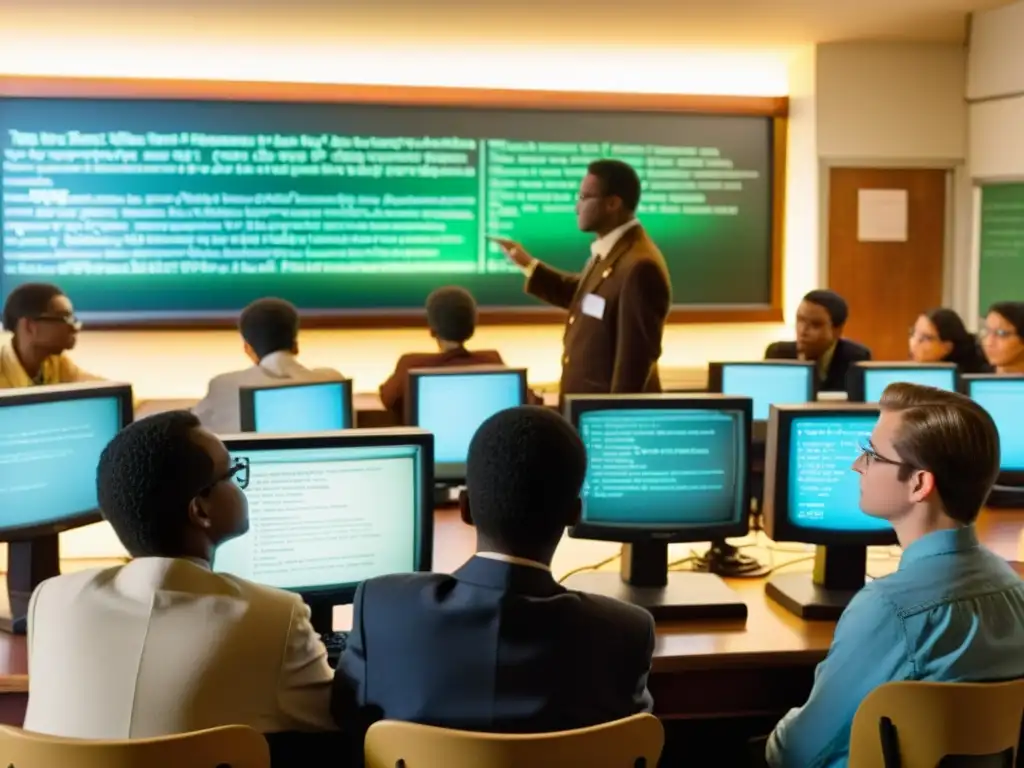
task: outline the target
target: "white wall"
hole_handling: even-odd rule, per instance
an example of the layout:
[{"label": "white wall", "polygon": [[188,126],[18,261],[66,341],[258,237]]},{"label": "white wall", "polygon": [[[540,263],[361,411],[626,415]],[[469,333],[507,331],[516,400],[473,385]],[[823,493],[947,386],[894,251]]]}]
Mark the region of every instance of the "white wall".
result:
[{"label": "white wall", "polygon": [[835,43],[819,45],[817,54],[818,110],[818,151],[821,158],[843,161],[858,159],[881,161],[931,160],[950,163],[962,162],[966,152],[966,110],[964,100],[966,73],[966,52],[961,44],[925,43]]},{"label": "white wall", "polygon": [[969,319],[977,313],[972,305],[972,209],[968,175],[966,170],[968,118],[965,98],[967,57],[964,45],[952,43],[859,42],[821,44],[817,50],[817,149],[820,162],[821,271],[827,275],[827,245],[828,173],[831,166],[890,167],[927,167],[949,169],[951,177],[943,301]]},{"label": "white wall", "polygon": [[1008,6],[974,15],[969,43],[967,99],[971,102],[969,109],[969,163],[972,177],[977,181],[1024,180],[1024,0]]},{"label": "white wall", "polygon": [[973,15],[969,45],[967,99],[971,101],[1024,94],[1024,0],[1012,4]]}]

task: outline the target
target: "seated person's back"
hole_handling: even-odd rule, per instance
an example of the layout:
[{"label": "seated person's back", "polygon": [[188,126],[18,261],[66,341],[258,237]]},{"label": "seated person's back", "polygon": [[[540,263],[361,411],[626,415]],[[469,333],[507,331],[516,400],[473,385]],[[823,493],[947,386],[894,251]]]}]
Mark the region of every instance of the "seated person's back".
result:
[{"label": "seated person's back", "polygon": [[436,574],[397,575],[368,580],[356,592],[353,629],[337,669],[331,709],[342,727],[356,719],[364,728],[379,718],[396,719],[453,728],[495,732],[544,732],[588,726],[649,710],[652,703],[646,685],[654,644],[654,620],[643,609],[603,597],[568,591],[554,580],[548,566],[565,528],[579,520],[579,495],[586,468],[585,449],[570,425],[556,413],[533,405],[501,411],[483,423],[469,448],[466,491],[461,500],[462,518],[477,529],[477,554],[452,575]]},{"label": "seated person's back", "polygon": [[881,400],[882,415],[865,450],[853,467],[861,476],[861,507],[866,514],[891,521],[904,551],[897,572],[871,581],[854,597],[840,619],[828,657],[819,665],[808,703],[784,716],[769,740],[766,758],[773,768],[830,768],[847,765],[851,724],[859,704],[870,691],[886,682],[908,680],[943,682],[997,681],[1024,677],[1024,583],[1007,562],[980,545],[973,526],[999,471],[999,444],[995,424],[982,408],[961,395],[909,384],[895,384],[888,387]]},{"label": "seated person's back", "polygon": [[296,308],[287,301],[274,298],[262,298],[251,303],[242,312],[239,319],[239,328],[244,344],[244,352],[255,364],[249,368],[218,375],[209,382],[207,395],[193,409],[205,428],[217,434],[231,434],[240,431],[240,413],[239,390],[243,387],[272,386],[276,384],[343,380],[343,374],[331,368],[309,369],[300,364],[297,358],[300,321]]},{"label": "seated person's back", "polygon": [[473,296],[466,290],[454,285],[436,289],[427,299],[426,308],[428,327],[439,348],[438,352],[410,353],[401,356],[392,375],[381,385],[379,392],[383,405],[400,423],[404,421],[409,371],[418,368],[457,367],[484,365],[505,365],[500,355],[496,350],[469,351],[465,346],[475,333],[477,306]]},{"label": "seated person's back", "polygon": [[0,388],[20,388],[33,386],[75,383],[95,380],[99,378],[79,368],[66,353],[74,348],[81,325],[75,316],[71,302],[58,286],[47,283],[23,283],[12,290],[5,303],[3,313],[3,326],[13,333],[10,341],[0,349]]},{"label": "seated person's back", "polygon": [[765,351],[765,360],[782,359],[816,361],[819,391],[834,392],[846,391],[847,373],[854,363],[872,359],[869,348],[841,337],[849,312],[844,298],[829,290],[814,290],[805,295],[797,310],[797,340],[793,342],[774,342]]},{"label": "seated person's back", "polygon": [[101,455],[97,483],[100,507],[133,559],[124,566],[65,574],[42,583],[33,595],[28,615],[30,687],[25,729],[66,737],[112,739],[152,737],[237,723],[249,725],[263,732],[332,730],[329,708],[332,673],[326,661],[326,650],[309,622],[309,610],[296,595],[211,572],[216,546],[248,529],[247,501],[234,476],[240,471],[221,442],[187,412],[173,410],[136,422],[120,432]]}]

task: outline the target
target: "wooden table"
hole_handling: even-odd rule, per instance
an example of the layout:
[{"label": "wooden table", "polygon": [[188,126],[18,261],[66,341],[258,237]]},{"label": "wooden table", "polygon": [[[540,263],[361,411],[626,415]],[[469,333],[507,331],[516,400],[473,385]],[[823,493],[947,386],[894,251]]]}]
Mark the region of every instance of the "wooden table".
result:
[{"label": "wooden table", "polygon": [[[659,624],[650,686],[657,713],[662,718],[708,718],[779,714],[805,701],[811,685],[814,666],[824,658],[835,630],[833,622],[806,622],[790,614],[765,597],[765,579],[728,579],[749,606],[746,624],[727,621]],[[21,724],[27,699],[28,680],[25,639],[0,633],[0,723]],[[474,552],[474,530],[460,522],[454,509],[438,509],[435,515],[434,571],[453,571]],[[999,555],[1011,561],[1024,561],[1024,510],[984,512],[978,524],[979,538]],[[605,559],[619,550],[615,543],[564,539],[552,564],[556,576]],[[776,566],[794,562],[786,571],[810,568],[808,563],[794,561],[807,557],[809,551],[793,545],[773,546],[763,539],[748,538],[746,552]],[[868,563],[868,574],[877,577],[893,570],[898,562],[897,548],[874,549]],[[341,629],[351,625],[351,606],[339,606],[335,612],[335,626]],[[683,558],[693,549],[703,551],[705,544],[681,544],[670,547],[671,557]],[[83,567],[81,562],[66,562],[65,569]]]}]

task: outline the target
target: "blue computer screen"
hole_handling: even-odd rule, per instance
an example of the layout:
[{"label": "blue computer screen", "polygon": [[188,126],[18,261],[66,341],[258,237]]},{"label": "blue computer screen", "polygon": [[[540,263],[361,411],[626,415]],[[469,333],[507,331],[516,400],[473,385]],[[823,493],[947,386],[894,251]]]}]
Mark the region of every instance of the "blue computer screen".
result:
[{"label": "blue computer screen", "polygon": [[583,491],[583,522],[610,526],[678,528],[728,523],[741,519],[747,499],[741,499],[742,475],[747,468],[741,413],[708,410],[639,409],[635,410],[590,410],[579,415],[578,430],[587,450],[587,473]]},{"label": "blue computer screen", "polygon": [[903,382],[933,387],[949,391],[956,391],[956,369],[914,368],[869,368],[864,370],[864,382],[865,402],[878,402],[886,388],[892,383]]},{"label": "blue computer screen", "polygon": [[722,390],[723,394],[751,397],[753,401],[753,419],[768,420],[770,404],[796,404],[808,402],[810,388],[810,378],[814,370],[808,366],[786,365],[754,365],[730,364],[722,367]]},{"label": "blue computer screen", "polygon": [[232,451],[232,456],[249,462],[249,482],[245,492],[248,502],[250,527],[247,533],[220,546],[216,552],[215,569],[267,585],[285,589],[318,588],[354,584],[375,576],[415,571],[421,496],[422,461],[420,449],[414,445],[309,448],[303,449],[277,448]]},{"label": "blue computer screen", "polygon": [[47,524],[97,509],[96,472],[100,453],[121,427],[121,406],[118,398],[107,396],[0,407],[0,528],[14,528]]},{"label": "blue computer screen", "polygon": [[1024,471],[1024,379],[1007,379],[1001,381],[997,378],[992,380],[970,381],[970,396],[984,408],[991,415],[997,426],[1000,440],[1001,467],[1002,471]]},{"label": "blue computer screen", "polygon": [[858,533],[891,530],[889,522],[864,514],[860,508],[860,477],[851,467],[861,453],[861,446],[866,444],[878,419],[877,415],[850,414],[821,417],[796,417],[791,424],[788,489],[788,506],[790,522],[794,525],[811,529]]},{"label": "blue computer screen", "polygon": [[258,433],[296,433],[346,429],[351,427],[351,403],[345,395],[347,391],[341,382],[336,381],[297,386],[284,386],[255,390],[253,394],[254,404],[254,431]]},{"label": "blue computer screen", "polygon": [[523,387],[521,373],[512,371],[497,373],[420,375],[418,380],[416,425],[435,434],[435,463],[461,463],[466,461],[471,439],[483,421],[496,412],[523,404]]}]

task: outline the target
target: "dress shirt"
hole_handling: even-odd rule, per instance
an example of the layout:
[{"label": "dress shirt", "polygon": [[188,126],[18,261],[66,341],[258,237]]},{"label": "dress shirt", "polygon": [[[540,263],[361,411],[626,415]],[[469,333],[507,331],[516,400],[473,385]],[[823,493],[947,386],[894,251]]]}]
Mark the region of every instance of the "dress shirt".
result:
[{"label": "dress shirt", "polygon": [[475,553],[475,556],[507,563],[540,569],[550,573],[551,570],[549,565],[529,559],[495,552],[484,551]]},{"label": "dress shirt", "polygon": [[[634,218],[593,241],[590,246],[591,255],[580,275],[585,275],[593,265],[606,257],[625,233],[640,223],[638,219]],[[534,258],[526,265],[522,269],[527,278],[531,277],[539,260]]]},{"label": "dress shirt", "polygon": [[806,705],[790,711],[776,727],[768,742],[765,759],[772,768],[841,768],[848,765],[850,732],[854,715],[865,696],[876,687],[891,681],[978,682],[1009,680],[1024,676],[1024,582],[1005,561],[979,544],[973,526],[928,533],[905,549],[897,572],[870,582],[851,600],[836,628],[833,643],[825,660],[817,668],[813,687]]}]

